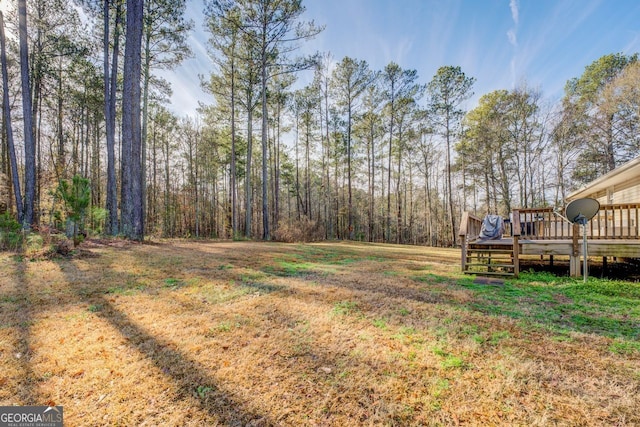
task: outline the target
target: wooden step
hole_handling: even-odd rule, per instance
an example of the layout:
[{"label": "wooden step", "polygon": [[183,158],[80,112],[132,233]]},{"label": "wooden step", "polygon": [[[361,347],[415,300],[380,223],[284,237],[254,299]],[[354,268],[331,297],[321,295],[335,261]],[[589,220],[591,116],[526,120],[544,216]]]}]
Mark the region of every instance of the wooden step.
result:
[{"label": "wooden step", "polygon": [[465,254],[464,273],[469,274],[504,277],[514,277],[517,267],[514,263],[515,254],[514,253],[514,245],[511,243],[488,242],[476,243],[471,242],[467,244]]},{"label": "wooden step", "polygon": [[496,259],[509,258],[513,256],[513,253],[493,254],[489,254],[481,252],[470,252],[472,253],[467,253],[467,258],[494,258]]},{"label": "wooden step", "polygon": [[512,257],[467,257],[466,260],[467,263],[470,263],[482,261],[482,262],[489,261],[500,263],[500,262],[505,263],[513,264],[513,262]]},{"label": "wooden step", "polygon": [[475,266],[492,267],[515,268],[514,264],[504,264],[484,263],[466,263],[466,266]]},{"label": "wooden step", "polygon": [[485,275],[494,276],[506,276],[513,277],[515,273],[511,272],[498,272],[478,271],[470,271],[466,270],[465,269],[464,274],[474,274],[482,276],[487,276]]},{"label": "wooden step", "polygon": [[475,248],[469,247],[467,250],[468,252],[479,253],[503,254],[513,254],[513,249],[493,249],[479,248]]}]

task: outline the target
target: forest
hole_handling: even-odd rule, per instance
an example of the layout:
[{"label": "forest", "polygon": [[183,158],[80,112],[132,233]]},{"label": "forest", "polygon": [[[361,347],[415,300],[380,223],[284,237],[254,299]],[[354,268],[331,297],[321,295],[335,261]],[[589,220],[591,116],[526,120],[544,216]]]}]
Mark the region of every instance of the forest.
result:
[{"label": "forest", "polygon": [[[168,102],[172,89],[160,71],[173,69],[192,54],[187,38],[195,25],[185,17],[187,0],[75,0],[17,0],[0,17],[2,52],[2,140],[0,151],[0,212],[3,224],[14,222],[26,229],[76,229],[85,234],[117,235],[140,241],[144,236],[298,241],[338,239],[454,247],[462,211],[506,214],[514,207],[563,206],[567,193],[637,156],[640,143],[640,67],[637,54],[610,53],[584,65],[584,73],[567,81],[562,99],[554,103],[526,83],[480,95],[477,106],[469,106],[476,79],[457,66],[443,64],[432,77],[392,62],[376,71],[364,60],[349,57],[335,58],[328,52],[302,56],[300,46],[326,29],[319,23],[302,20],[304,6],[300,0],[206,0],[204,9],[209,53],[216,66],[199,83],[216,101],[211,105],[200,105],[196,116],[181,116],[172,111]],[[313,74],[308,85],[299,84],[301,72]]]}]

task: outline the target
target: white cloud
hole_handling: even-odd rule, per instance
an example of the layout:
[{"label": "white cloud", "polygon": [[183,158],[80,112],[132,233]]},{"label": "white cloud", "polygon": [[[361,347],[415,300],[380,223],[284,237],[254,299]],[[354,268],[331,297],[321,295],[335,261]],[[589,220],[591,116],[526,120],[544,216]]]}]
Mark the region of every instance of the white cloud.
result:
[{"label": "white cloud", "polygon": [[510,6],[512,18],[515,24],[518,25],[519,21],[519,13],[518,4],[517,0],[510,0],[509,6]]},{"label": "white cloud", "polygon": [[509,42],[512,46],[517,47],[517,29],[519,22],[519,11],[518,4],[517,0],[510,0],[509,4],[511,12],[511,16],[514,23],[514,27],[510,29],[507,33],[507,35]]},{"label": "white cloud", "polygon": [[507,38],[508,36],[509,43],[515,47],[517,47],[517,37],[515,29],[510,29],[507,33]]},{"label": "white cloud", "polygon": [[514,23],[514,26],[508,30],[506,34],[509,42],[514,48],[514,55],[510,62],[510,68],[512,83],[514,86],[517,73],[517,63],[515,54],[518,50],[517,31],[518,26],[519,22],[519,13],[518,4],[517,0],[510,0],[509,4],[511,12],[511,16]]}]

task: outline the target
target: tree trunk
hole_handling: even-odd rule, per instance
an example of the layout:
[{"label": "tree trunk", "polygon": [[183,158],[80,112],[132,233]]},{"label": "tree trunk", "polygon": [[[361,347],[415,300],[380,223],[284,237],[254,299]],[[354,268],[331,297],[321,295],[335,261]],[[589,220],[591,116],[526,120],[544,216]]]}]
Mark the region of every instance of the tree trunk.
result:
[{"label": "tree trunk", "polygon": [[17,211],[18,222],[23,223],[23,204],[20,185],[17,161],[13,137],[10,108],[7,64],[3,15],[0,10],[0,47],[3,89],[3,101],[4,121],[7,139],[7,148],[11,173],[12,183]]},{"label": "tree trunk", "polygon": [[165,135],[162,139],[164,143],[163,148],[165,160],[164,171],[164,184],[165,182],[163,199],[164,201],[164,210],[163,233],[164,237],[169,237],[173,234],[173,230],[171,224],[171,214],[170,185],[170,175],[169,160],[170,156],[169,149],[169,140]]},{"label": "tree trunk", "polygon": [[400,121],[398,128],[398,158],[397,160],[398,174],[396,190],[397,196],[396,204],[397,210],[396,218],[397,226],[397,230],[396,243],[398,244],[402,243],[402,208],[401,185],[401,180],[402,174],[401,170],[402,162],[402,144],[403,132],[402,121]]},{"label": "tree trunk", "polygon": [[351,102],[349,102],[348,109],[347,136],[347,161],[348,189],[348,235],[350,240],[354,240],[355,234],[353,223],[353,216],[352,193],[352,186],[351,155],[351,123],[352,119]]},{"label": "tree trunk", "polygon": [[373,128],[371,131],[371,179],[370,177],[371,185],[370,214],[370,241],[373,242],[375,238],[375,172],[376,168],[375,145],[375,138]]},{"label": "tree trunk", "polygon": [[394,118],[395,114],[394,107],[394,98],[395,94],[393,92],[394,89],[392,84],[391,94],[392,98],[391,99],[390,124],[389,139],[388,163],[387,180],[387,200],[386,223],[386,242],[389,243],[391,242],[390,228],[391,218],[391,178],[392,156],[392,147],[394,124]]},{"label": "tree trunk", "polygon": [[274,177],[274,199],[275,203],[274,214],[274,229],[277,231],[280,219],[280,199],[279,195],[280,191],[280,153],[281,131],[280,127],[281,117],[280,102],[277,106],[276,127],[276,131],[274,137],[275,155],[274,162],[275,166]]},{"label": "tree trunk", "polygon": [[147,208],[146,204],[147,180],[146,168],[147,152],[147,139],[148,117],[148,101],[150,77],[150,33],[151,29],[147,27],[144,37],[145,54],[144,57],[145,58],[143,72],[142,109],[141,143],[141,177],[142,199],[143,203],[142,207],[143,211],[143,218],[145,218]]},{"label": "tree trunk", "polygon": [[142,240],[144,236],[144,226],[142,189],[140,101],[141,95],[140,81],[141,73],[141,48],[143,24],[143,0],[127,0],[126,37],[123,82],[122,156],[123,179],[122,206],[122,222],[124,235],[134,240]]},{"label": "tree trunk", "polygon": [[232,239],[236,239],[238,230],[237,217],[237,207],[236,160],[236,139],[235,94],[235,35],[232,43],[231,64],[231,166],[230,176],[232,215]]},{"label": "tree trunk", "polygon": [[451,230],[450,229],[451,237],[451,246],[455,246],[456,242],[456,236],[455,223],[453,203],[452,182],[451,175],[451,158],[450,127],[450,120],[448,111],[447,110],[446,125],[446,144],[447,148],[446,157],[447,165],[446,165],[448,201],[449,219]]},{"label": "tree trunk", "polygon": [[[62,90],[63,92],[62,77],[62,55],[58,59],[59,63],[58,72],[57,115],[57,122],[56,124],[58,149],[57,158],[57,167],[55,167],[56,175],[58,181],[67,177],[62,175],[66,169],[66,163],[64,142],[63,119],[63,97]],[[77,171],[74,170],[73,175],[75,175]]]},{"label": "tree trunk", "polygon": [[22,224],[25,229],[29,229],[36,220],[34,213],[36,175],[35,154],[35,142],[33,136],[32,109],[29,75],[28,54],[27,25],[27,19],[26,0],[18,0],[19,24],[20,59],[21,71],[24,132],[25,156],[25,187],[24,214]]},{"label": "tree trunk", "polygon": [[251,180],[252,158],[253,129],[252,128],[253,112],[252,107],[248,103],[247,134],[247,160],[245,178],[245,194],[246,192],[245,201],[246,205],[245,210],[245,236],[250,239],[252,235],[252,187]]},{"label": "tree trunk", "polygon": [[326,161],[323,165],[326,169],[325,174],[326,179],[325,184],[326,185],[325,192],[325,210],[326,222],[328,231],[327,234],[330,238],[334,238],[335,236],[333,225],[333,221],[329,218],[330,214],[330,209],[329,209],[331,194],[330,165],[329,166],[330,156],[330,146],[329,123],[329,92],[327,79],[325,78],[324,82],[325,86],[325,90],[323,92],[325,109],[324,107],[325,125]]},{"label": "tree trunk", "polygon": [[109,76],[109,6],[110,0],[104,0],[104,59],[103,66],[104,70],[105,118],[105,127],[107,151],[107,187],[106,208],[108,212],[108,216],[106,220],[106,233],[109,235],[117,235],[119,231],[118,220],[117,195],[117,188],[115,166],[115,106],[116,100],[117,66],[119,51],[120,2],[117,2],[116,16],[114,32],[114,45],[111,72]]},{"label": "tree trunk", "polygon": [[[266,51],[263,50],[261,67],[262,95],[262,217],[263,227],[262,240],[270,240],[269,220],[268,209],[268,166],[267,162],[268,138],[267,128],[268,124],[267,91],[267,76]],[[266,46],[266,41],[263,39],[263,46]],[[266,29],[262,36],[266,37]]]},{"label": "tree trunk", "polygon": [[[42,29],[40,25],[36,25],[36,39],[34,43],[35,51],[31,55],[31,59],[35,59],[30,64],[31,75],[29,76],[31,89],[31,108],[32,132],[35,150],[35,173],[34,206],[34,218],[38,220],[36,213],[40,211],[40,203],[42,180],[42,151],[41,147],[42,141],[41,135],[42,123],[42,104],[43,98],[42,93],[44,74],[43,60],[39,59],[45,55],[43,53],[44,49],[43,44]],[[46,4],[43,0],[36,3],[38,22],[43,22]]]}]

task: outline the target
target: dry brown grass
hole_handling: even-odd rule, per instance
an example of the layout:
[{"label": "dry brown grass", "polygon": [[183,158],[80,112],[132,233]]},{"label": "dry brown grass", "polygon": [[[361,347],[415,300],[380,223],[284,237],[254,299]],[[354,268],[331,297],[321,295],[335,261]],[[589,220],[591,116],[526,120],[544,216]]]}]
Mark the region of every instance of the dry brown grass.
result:
[{"label": "dry brown grass", "polygon": [[89,241],[74,258],[31,261],[0,253],[0,405],[57,403],[64,406],[66,425],[310,425],[565,425],[569,426],[640,425],[640,353],[611,353],[612,337],[575,331],[562,335],[507,316],[488,315],[473,309],[474,293],[456,284],[459,251],[387,245],[326,243],[302,245],[243,242],[192,242],[172,241],[146,245]]}]

